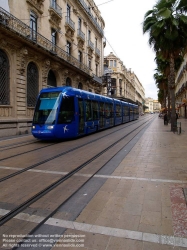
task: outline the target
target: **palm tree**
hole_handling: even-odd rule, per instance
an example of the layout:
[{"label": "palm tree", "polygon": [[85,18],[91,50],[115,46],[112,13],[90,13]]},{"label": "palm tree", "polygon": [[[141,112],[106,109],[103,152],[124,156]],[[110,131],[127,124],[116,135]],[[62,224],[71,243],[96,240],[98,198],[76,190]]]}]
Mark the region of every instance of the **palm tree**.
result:
[{"label": "palm tree", "polygon": [[166,108],[166,104],[167,90],[167,79],[165,75],[164,77],[164,75],[160,73],[158,69],[156,69],[157,73],[156,72],[153,76],[155,80],[156,85],[158,89],[163,91],[163,99],[161,99],[162,103],[161,102],[162,106],[162,107]]},{"label": "palm tree", "polygon": [[171,113],[171,131],[174,131],[176,126],[175,96],[175,60],[180,57],[184,55],[184,52],[187,46],[187,15],[186,17],[187,9],[187,0],[158,0],[158,1],[152,10],[147,11],[144,17],[143,28],[143,33],[149,33],[149,43],[153,48],[155,52],[160,54],[165,59],[169,61],[169,70],[168,81],[170,93],[171,103],[172,108]]}]

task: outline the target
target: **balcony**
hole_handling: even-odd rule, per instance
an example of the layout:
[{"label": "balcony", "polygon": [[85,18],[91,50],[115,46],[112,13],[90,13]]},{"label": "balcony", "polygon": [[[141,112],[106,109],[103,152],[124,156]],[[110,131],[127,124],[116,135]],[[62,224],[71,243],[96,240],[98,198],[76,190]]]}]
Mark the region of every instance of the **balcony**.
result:
[{"label": "balcony", "polygon": [[50,22],[51,22],[56,25],[59,26],[60,23],[62,18],[62,8],[55,2],[53,1],[55,0],[50,0],[49,12],[50,14]]},{"label": "balcony", "polygon": [[66,20],[65,24],[66,34],[67,35],[71,37],[75,36],[74,35],[75,29],[75,24],[68,15],[67,17],[66,15]]},{"label": "balcony", "polygon": [[43,14],[44,10],[43,2],[46,0],[26,0],[26,1],[30,6],[35,8],[40,14]]},{"label": "balcony", "polygon": [[104,35],[104,34],[103,30],[99,24],[96,20],[95,18],[91,13],[88,7],[84,1],[85,0],[78,0],[78,2],[82,8],[83,8],[87,15],[94,25],[98,31],[103,37]]},{"label": "balcony", "polygon": [[100,57],[100,50],[97,48],[95,48],[95,51],[96,55]]},{"label": "balcony", "polygon": [[92,40],[88,40],[88,47],[93,53],[94,49],[94,44],[90,41]]},{"label": "balcony", "polygon": [[77,31],[77,38],[80,40],[82,40],[82,42],[85,42],[85,35],[79,28]]},{"label": "balcony", "polygon": [[33,46],[37,46],[37,47],[46,51],[62,60],[62,62],[67,62],[72,65],[75,69],[78,69],[82,71],[91,77],[91,73],[89,69],[85,64],[81,63],[77,59],[73,57],[68,55],[66,51],[65,51],[61,48],[55,45],[49,40],[36,31],[34,31],[27,25],[0,7],[0,29],[6,29],[10,31],[24,40],[25,40]]}]

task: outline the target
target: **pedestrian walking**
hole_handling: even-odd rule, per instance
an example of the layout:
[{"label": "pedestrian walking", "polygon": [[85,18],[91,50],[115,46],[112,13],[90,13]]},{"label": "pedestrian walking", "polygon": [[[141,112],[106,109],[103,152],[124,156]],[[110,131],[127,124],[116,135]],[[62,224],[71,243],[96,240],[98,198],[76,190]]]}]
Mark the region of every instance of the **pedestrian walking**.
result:
[{"label": "pedestrian walking", "polygon": [[166,112],[164,115],[164,125],[168,125],[168,117]]}]

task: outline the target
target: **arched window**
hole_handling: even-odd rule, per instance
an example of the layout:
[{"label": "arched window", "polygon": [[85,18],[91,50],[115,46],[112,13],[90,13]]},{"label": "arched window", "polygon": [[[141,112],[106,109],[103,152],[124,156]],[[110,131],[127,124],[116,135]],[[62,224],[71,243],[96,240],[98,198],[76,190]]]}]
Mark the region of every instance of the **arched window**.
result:
[{"label": "arched window", "polygon": [[78,88],[79,89],[83,89],[83,84],[80,82],[79,81]]},{"label": "arched window", "polygon": [[27,107],[35,107],[36,102],[39,90],[39,76],[38,69],[35,63],[31,62],[28,64],[27,71]]},{"label": "arched window", "polygon": [[66,86],[71,86],[71,79],[68,77],[67,76],[66,82]]},{"label": "arched window", "polygon": [[47,83],[48,87],[57,87],[56,78],[56,77],[53,71],[51,69],[48,74],[48,76]]},{"label": "arched window", "polygon": [[1,49],[0,51],[0,105],[9,105],[10,103],[9,91],[10,87],[9,76],[9,61],[7,56]]}]

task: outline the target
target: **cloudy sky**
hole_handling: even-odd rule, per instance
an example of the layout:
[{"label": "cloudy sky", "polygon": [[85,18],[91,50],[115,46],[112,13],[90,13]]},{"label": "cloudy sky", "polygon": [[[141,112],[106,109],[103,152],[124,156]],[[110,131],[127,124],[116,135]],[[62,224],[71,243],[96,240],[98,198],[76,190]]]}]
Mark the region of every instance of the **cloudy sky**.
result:
[{"label": "cloudy sky", "polygon": [[156,0],[137,0],[133,1],[129,0],[94,0],[94,1],[98,7],[105,22],[105,28],[104,30],[105,36],[108,42],[105,48],[105,57],[112,51],[123,63],[127,69],[131,68],[131,70],[135,73],[145,89],[145,96],[157,99],[157,89],[154,82],[153,75],[155,72],[156,65],[154,61],[155,54],[150,47],[148,43],[148,35],[143,35],[142,28],[142,22],[143,22],[145,13],[149,10],[152,9],[156,2]]}]

